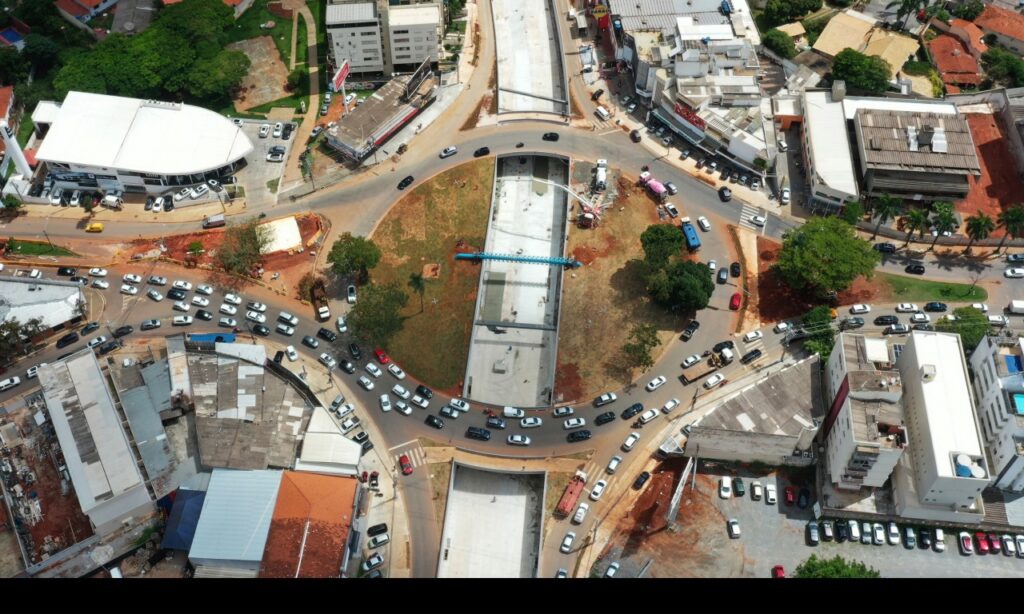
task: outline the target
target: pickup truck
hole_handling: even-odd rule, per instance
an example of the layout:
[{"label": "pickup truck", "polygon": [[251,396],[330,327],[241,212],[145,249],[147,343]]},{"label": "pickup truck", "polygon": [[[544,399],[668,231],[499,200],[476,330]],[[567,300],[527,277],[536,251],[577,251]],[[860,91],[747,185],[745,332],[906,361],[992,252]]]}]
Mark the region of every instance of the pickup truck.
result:
[{"label": "pickup truck", "polygon": [[342,432],[347,433],[355,428],[360,425],[360,420],[358,416],[352,415],[344,420],[341,425]]}]

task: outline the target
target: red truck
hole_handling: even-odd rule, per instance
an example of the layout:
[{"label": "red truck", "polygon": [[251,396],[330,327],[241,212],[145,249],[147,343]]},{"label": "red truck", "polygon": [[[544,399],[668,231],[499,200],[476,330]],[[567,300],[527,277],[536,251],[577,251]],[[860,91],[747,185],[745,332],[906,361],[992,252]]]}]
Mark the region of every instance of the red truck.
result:
[{"label": "red truck", "polygon": [[577,470],[574,476],[567,485],[565,490],[555,509],[555,515],[559,517],[566,517],[573,511],[586,483],[587,477],[585,472]]}]

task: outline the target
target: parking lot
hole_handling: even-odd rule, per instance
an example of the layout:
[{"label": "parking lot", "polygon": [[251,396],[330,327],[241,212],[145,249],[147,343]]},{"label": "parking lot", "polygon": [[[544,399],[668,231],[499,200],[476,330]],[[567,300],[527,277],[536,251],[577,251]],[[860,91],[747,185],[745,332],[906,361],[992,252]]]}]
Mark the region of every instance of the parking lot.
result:
[{"label": "parking lot", "polygon": [[[286,161],[294,141],[296,132],[293,132],[289,139],[277,138],[273,136],[274,121],[243,120],[242,129],[254,144],[254,151],[246,158],[248,165],[237,173],[237,181],[244,187],[246,203],[250,206],[261,206],[276,201],[276,188],[272,193],[266,182],[278,180],[282,177]],[[266,159],[270,150],[274,146],[284,146],[285,152],[281,162],[271,162]],[[268,124],[272,131],[264,138],[260,138],[260,127]]]}]

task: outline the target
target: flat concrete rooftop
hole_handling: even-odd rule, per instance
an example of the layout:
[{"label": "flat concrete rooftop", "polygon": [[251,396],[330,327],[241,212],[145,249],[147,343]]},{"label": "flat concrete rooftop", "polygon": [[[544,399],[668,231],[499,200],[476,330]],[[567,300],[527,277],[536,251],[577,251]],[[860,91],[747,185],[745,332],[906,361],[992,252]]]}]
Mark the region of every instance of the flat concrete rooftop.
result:
[{"label": "flat concrete rooftop", "polygon": [[565,77],[556,19],[564,19],[564,14],[552,15],[552,0],[493,0],[491,9],[495,28],[498,81],[498,113],[532,111],[564,114],[568,113],[568,104],[557,100],[566,101]]}]

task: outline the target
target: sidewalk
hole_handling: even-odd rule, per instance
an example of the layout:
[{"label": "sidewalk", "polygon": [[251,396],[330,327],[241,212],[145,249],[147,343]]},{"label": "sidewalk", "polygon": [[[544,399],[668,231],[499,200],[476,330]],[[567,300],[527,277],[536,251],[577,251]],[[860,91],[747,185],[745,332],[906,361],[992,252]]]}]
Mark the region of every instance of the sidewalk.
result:
[{"label": "sidewalk", "polygon": [[216,198],[205,202],[180,206],[177,202],[173,211],[155,213],[151,211],[145,211],[144,203],[125,203],[120,211],[97,206],[88,214],[82,207],[56,207],[51,205],[24,203],[22,210],[25,217],[42,218],[67,219],[75,220],[88,218],[87,222],[120,222],[129,221],[158,224],[194,222],[200,222],[207,216],[223,213],[230,216],[244,213],[246,209],[246,198],[237,198],[230,202],[223,202]]}]

